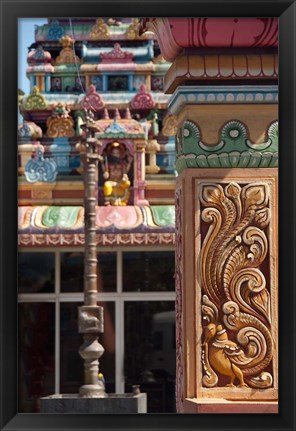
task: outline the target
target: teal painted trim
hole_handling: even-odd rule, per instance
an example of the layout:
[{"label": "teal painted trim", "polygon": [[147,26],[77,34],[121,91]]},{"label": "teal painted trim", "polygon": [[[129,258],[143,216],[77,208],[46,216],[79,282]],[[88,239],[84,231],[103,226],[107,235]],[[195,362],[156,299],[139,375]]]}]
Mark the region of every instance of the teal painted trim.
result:
[{"label": "teal painted trim", "polygon": [[104,92],[108,91],[108,75],[104,74],[101,76],[103,77],[102,86]]},{"label": "teal painted trim", "polygon": [[99,139],[125,139],[129,138],[136,139],[145,139],[145,134],[136,134],[118,133],[114,133],[102,134],[96,133],[95,136]]},{"label": "teal painted trim", "polygon": [[[55,93],[49,92],[51,93],[46,93],[46,99],[49,104],[59,102],[70,104],[79,104],[85,96],[84,92],[79,94],[73,92],[69,93],[61,92]],[[133,96],[137,94],[137,91],[133,91],[115,92],[117,91],[110,92],[104,91],[97,91],[103,96],[105,103],[120,104],[126,103],[127,104],[129,103]],[[169,98],[169,95],[165,95],[157,93],[158,92],[149,91],[156,103],[166,103]],[[101,76],[106,78],[105,79],[107,82],[107,76],[103,75]],[[103,79],[103,87],[104,85],[104,78]],[[39,94],[45,94],[43,92]]]},{"label": "teal painted trim", "polygon": [[189,168],[254,168],[269,168],[278,167],[278,153],[256,153],[246,152],[240,153],[235,151],[228,154],[226,153],[196,156],[195,154],[189,154],[177,157],[176,166],[179,175],[184,169]]},{"label": "teal painted trim", "polygon": [[31,91],[33,87],[36,86],[36,77],[33,75],[30,76]]},{"label": "teal painted trim", "polygon": [[[58,76],[70,73],[71,74],[75,76],[77,76],[77,68],[75,64],[75,63],[71,64],[66,64],[58,65],[54,66],[54,75],[52,76]],[[80,70],[80,65],[78,65],[78,69]]]},{"label": "teal painted trim", "polygon": [[128,91],[133,91],[133,75],[130,74],[128,78]]},{"label": "teal painted trim", "polygon": [[168,108],[172,114],[177,115],[184,106],[188,104],[229,104],[227,103],[236,104],[236,103],[243,104],[258,104],[265,103],[278,104],[278,86],[273,85],[269,86],[246,86],[233,86],[229,87],[225,86],[197,86],[189,87],[181,86],[176,89],[169,101]]},{"label": "teal painted trim", "polygon": [[111,76],[124,75],[129,75],[135,71],[126,70],[122,71],[123,70],[119,70],[117,71],[107,71],[107,74]]},{"label": "teal painted trim", "polygon": [[176,167],[179,174],[184,168],[235,168],[240,167],[257,168],[278,167],[278,122],[276,121],[271,124],[267,132],[267,137],[264,142],[257,144],[253,144],[248,138],[247,130],[244,124],[236,120],[225,123],[221,131],[219,142],[215,145],[206,145],[201,142],[201,136],[199,128],[196,124],[190,121],[185,121],[178,134],[177,141]]},{"label": "teal painted trim", "polygon": [[46,92],[50,92],[51,90],[51,76],[50,74],[46,74],[45,79],[45,90]]},{"label": "teal painted trim", "polygon": [[[154,44],[153,40],[149,40],[146,44],[141,46],[135,47],[121,47],[122,50],[133,54],[133,62],[142,64],[149,62],[153,58],[154,54],[154,50],[153,46]],[[113,49],[113,46],[107,47],[87,47],[85,41],[82,46],[82,56],[84,64],[91,64],[95,63],[97,64],[101,62],[100,54],[104,53],[109,52]],[[110,43],[116,43],[115,40]]]}]

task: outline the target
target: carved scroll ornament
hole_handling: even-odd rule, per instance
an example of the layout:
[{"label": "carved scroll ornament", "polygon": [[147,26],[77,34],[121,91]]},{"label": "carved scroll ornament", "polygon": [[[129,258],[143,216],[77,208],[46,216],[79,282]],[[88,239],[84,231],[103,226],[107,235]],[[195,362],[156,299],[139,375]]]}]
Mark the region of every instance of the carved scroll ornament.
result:
[{"label": "carved scroll ornament", "polygon": [[73,119],[70,115],[70,110],[67,106],[60,102],[58,104],[53,106],[53,111],[51,116],[47,120],[47,136],[52,138],[65,137],[71,137],[75,136],[74,123]]},{"label": "carved scroll ornament", "polygon": [[203,186],[200,199],[202,206],[202,220],[209,226],[204,238],[201,251],[202,313],[204,323],[202,360],[204,372],[203,383],[204,387],[229,386],[249,387],[263,389],[273,386],[273,378],[270,365],[274,354],[274,348],[271,330],[271,315],[270,294],[262,267],[268,253],[268,242],[265,229],[270,224],[270,214],[267,184],[256,183],[241,187],[234,182],[223,187],[218,184],[208,184]]}]

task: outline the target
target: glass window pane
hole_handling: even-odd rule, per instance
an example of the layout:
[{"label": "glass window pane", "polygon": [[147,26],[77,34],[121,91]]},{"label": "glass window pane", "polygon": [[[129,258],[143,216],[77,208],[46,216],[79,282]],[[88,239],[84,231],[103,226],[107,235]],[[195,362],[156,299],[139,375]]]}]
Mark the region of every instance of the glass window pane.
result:
[{"label": "glass window pane", "polygon": [[55,278],[55,258],[54,253],[45,253],[41,252],[27,253],[22,252],[18,254],[18,289],[19,293],[49,293],[54,292]]},{"label": "glass window pane", "polygon": [[175,260],[173,251],[163,251],[159,252],[131,252],[123,253],[123,291],[174,291],[175,289],[174,273],[175,269]]},{"label": "glass window pane", "polygon": [[139,384],[141,388],[141,392],[147,392],[147,397],[148,413],[164,413],[175,412],[175,372],[176,362],[175,358],[176,354],[175,341],[175,313],[174,308],[176,304],[172,301],[159,302],[153,301],[146,301],[140,302],[130,301],[125,303],[125,390],[129,393],[132,389],[132,385]]},{"label": "glass window pane", "polygon": [[117,279],[116,275],[117,271],[116,264],[116,256],[117,256],[115,252],[104,252],[100,251],[97,256],[98,258],[98,275],[99,273],[98,282],[98,292],[112,292],[116,291],[116,283]]},{"label": "glass window pane", "polygon": [[[61,303],[61,328],[60,359],[61,393],[78,393],[79,387],[84,384],[84,363],[78,352],[80,347],[83,343],[83,334],[78,334],[78,325],[77,321],[78,311],[78,306],[84,305],[81,303]],[[99,370],[104,376],[106,384],[106,389],[107,393],[115,393],[115,304],[111,302],[97,304],[104,307],[104,333],[99,335],[99,341],[103,346],[105,351],[100,360]]]},{"label": "glass window pane", "polygon": [[18,309],[18,371],[19,375],[18,384],[19,412],[26,413],[34,413],[39,412],[40,406],[40,397],[47,396],[54,393],[55,351],[54,335],[55,321],[55,307],[53,303],[20,303]]},{"label": "glass window pane", "polygon": [[128,76],[124,75],[114,75],[116,76],[111,75],[109,76],[108,77],[108,91],[127,91],[128,89]]},{"label": "glass window pane", "polygon": [[83,286],[84,264],[84,257],[83,253],[71,252],[67,253],[61,253],[61,292],[83,292]]},{"label": "glass window pane", "polygon": [[[84,253],[70,252],[61,254],[61,292],[83,292],[84,259]],[[116,253],[112,252],[100,252],[98,255],[98,292],[112,292],[116,291]]]}]

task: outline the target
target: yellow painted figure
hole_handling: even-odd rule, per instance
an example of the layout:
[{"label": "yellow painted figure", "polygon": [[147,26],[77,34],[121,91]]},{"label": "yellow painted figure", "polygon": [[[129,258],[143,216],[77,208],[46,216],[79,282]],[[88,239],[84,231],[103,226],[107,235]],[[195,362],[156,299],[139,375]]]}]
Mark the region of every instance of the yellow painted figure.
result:
[{"label": "yellow painted figure", "polygon": [[121,206],[126,206],[129,200],[131,183],[127,174],[131,166],[132,158],[128,153],[124,145],[117,142],[114,142],[107,147],[106,151],[106,155],[102,164],[103,170],[103,176],[105,180],[103,190],[106,205]]}]

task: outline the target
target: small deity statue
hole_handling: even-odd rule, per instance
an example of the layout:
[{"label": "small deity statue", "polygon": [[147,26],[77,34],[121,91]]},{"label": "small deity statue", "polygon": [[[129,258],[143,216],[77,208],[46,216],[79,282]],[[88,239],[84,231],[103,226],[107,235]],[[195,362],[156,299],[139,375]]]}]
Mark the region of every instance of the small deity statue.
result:
[{"label": "small deity statue", "polygon": [[128,202],[130,193],[130,186],[131,184],[128,175],[132,162],[132,157],[124,145],[118,142],[114,142],[108,145],[105,152],[105,156],[101,163],[103,172],[103,176],[105,181],[103,190],[106,205],[121,206],[126,206]]}]

